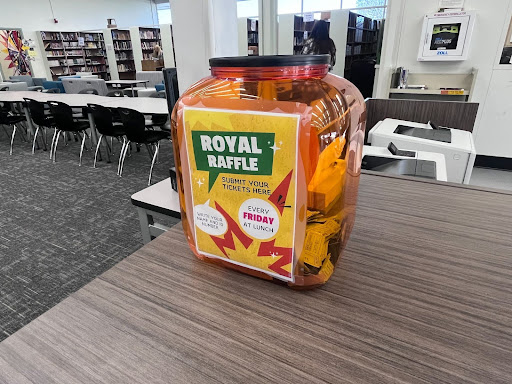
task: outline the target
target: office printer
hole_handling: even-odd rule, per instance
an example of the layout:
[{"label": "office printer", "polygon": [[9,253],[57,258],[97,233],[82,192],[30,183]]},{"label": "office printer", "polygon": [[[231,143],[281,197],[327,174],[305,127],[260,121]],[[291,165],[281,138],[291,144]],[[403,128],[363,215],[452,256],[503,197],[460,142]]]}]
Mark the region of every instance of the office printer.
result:
[{"label": "office printer", "polygon": [[476,155],[473,138],[470,132],[442,127],[439,127],[430,122],[425,124],[393,119],[386,119],[377,123],[369,132],[368,139],[372,146],[385,147],[391,142],[399,148],[403,150],[409,150],[439,153],[444,154],[446,163],[447,181],[452,182],[468,184],[470,179]]},{"label": "office printer", "polygon": [[419,151],[408,151],[400,150],[391,142],[387,148],[383,147],[367,146],[366,144],[363,148],[362,169],[391,174],[424,178],[441,181],[447,181],[446,165],[444,155],[438,153],[434,153]]}]

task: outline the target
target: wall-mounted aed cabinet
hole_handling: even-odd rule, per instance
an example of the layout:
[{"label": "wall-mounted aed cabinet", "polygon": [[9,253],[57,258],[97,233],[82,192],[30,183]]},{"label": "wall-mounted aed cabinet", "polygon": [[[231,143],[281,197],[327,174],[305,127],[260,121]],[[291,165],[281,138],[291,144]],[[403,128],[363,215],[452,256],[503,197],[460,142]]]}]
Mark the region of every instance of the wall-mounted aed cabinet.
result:
[{"label": "wall-mounted aed cabinet", "polygon": [[474,12],[463,12],[451,12],[430,14],[425,16],[423,23],[423,28],[418,55],[418,61],[459,61],[466,60],[469,52],[471,38],[476,16]]}]

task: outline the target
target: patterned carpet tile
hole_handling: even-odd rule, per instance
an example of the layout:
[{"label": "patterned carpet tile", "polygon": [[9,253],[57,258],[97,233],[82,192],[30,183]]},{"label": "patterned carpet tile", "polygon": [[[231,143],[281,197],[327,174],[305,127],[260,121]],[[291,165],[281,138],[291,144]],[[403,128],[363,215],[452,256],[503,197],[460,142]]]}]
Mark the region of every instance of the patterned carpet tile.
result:
[{"label": "patterned carpet tile", "polygon": [[[82,166],[78,166],[80,144],[72,140],[65,147],[61,141],[57,151],[57,163],[50,161],[48,152],[38,149],[35,154],[31,155],[31,143],[23,142],[17,137],[14,143],[13,155],[9,157],[9,138],[0,129],[0,341],[16,331],[110,268],[142,246],[142,241],[137,213],[129,200],[132,194],[146,187],[151,162],[144,146],[137,152],[134,145],[131,156],[126,158],[123,178],[116,176],[118,153],[112,155],[112,163],[101,161],[93,168],[93,150],[85,151]],[[153,172],[153,184],[168,177],[168,170],[173,164],[171,142],[162,142],[159,160]],[[167,224],[174,225],[177,221],[171,218]],[[120,151],[121,145],[116,143],[115,150]]]}]

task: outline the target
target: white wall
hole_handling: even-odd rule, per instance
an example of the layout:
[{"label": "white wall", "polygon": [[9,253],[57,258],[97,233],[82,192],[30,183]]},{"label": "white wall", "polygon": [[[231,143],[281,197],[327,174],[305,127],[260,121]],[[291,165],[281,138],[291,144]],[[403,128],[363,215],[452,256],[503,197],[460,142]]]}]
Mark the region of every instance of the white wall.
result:
[{"label": "white wall", "polygon": [[494,69],[497,55],[503,45],[501,37],[504,26],[511,22],[508,10],[512,0],[465,0],[465,10],[475,10],[477,15],[469,56],[466,61],[456,62],[417,62],[417,55],[424,15],[438,11],[439,0],[410,1],[406,0],[390,0],[386,25],[383,53],[376,86],[376,97],[387,98],[390,80],[390,71],[398,66],[404,66],[412,72],[427,73],[468,73],[474,68],[478,69],[478,74],[470,101],[480,103],[479,113],[475,127],[475,132],[477,152],[481,153],[479,146],[479,138],[485,136],[478,131],[487,129],[481,120],[483,108],[485,103]]},{"label": "white wall", "polygon": [[177,53],[176,60],[180,93],[186,91],[191,85],[210,74],[209,61],[210,57],[231,56],[238,56],[238,29],[236,0],[170,0],[173,24],[174,45]]},{"label": "white wall", "polygon": [[[0,15],[0,27],[11,28],[21,28],[25,37],[37,41],[36,31],[68,31],[97,30],[106,28],[108,18],[115,18],[119,27],[146,26],[158,24],[156,8],[149,0],[89,0],[85,1],[71,0],[51,0],[55,16],[59,22],[54,24],[49,0],[21,0],[12,1],[7,5],[2,5]],[[46,73],[39,49],[37,44],[37,57],[32,66],[35,77],[46,77]]]}]

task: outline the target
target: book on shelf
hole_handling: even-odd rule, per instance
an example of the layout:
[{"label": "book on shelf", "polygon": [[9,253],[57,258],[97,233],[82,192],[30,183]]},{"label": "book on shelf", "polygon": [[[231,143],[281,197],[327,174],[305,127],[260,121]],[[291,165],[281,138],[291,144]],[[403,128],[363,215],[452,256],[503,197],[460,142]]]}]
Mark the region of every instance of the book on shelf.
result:
[{"label": "book on shelf", "polygon": [[130,40],[130,32],[128,31],[126,31],[112,30],[112,36],[113,40]]},{"label": "book on shelf", "polygon": [[141,30],[139,31],[139,35],[141,39],[152,39],[159,40],[160,38],[160,31],[157,29],[153,29],[155,30]]},{"label": "book on shelf", "polygon": [[61,40],[61,37],[59,32],[47,32],[41,31],[41,36],[43,40]]},{"label": "book on shelf", "polygon": [[78,40],[78,33],[76,32],[61,32],[62,39],[63,41]]},{"label": "book on shelf", "polygon": [[115,50],[131,50],[132,48],[131,41],[114,41],[114,42],[113,46]]}]

